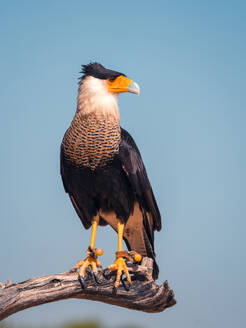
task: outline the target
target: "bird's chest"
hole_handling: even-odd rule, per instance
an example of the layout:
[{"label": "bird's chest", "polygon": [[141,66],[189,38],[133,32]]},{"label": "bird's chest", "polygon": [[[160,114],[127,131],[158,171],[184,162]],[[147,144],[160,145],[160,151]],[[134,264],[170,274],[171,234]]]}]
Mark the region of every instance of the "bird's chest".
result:
[{"label": "bird's chest", "polygon": [[119,147],[121,139],[120,127],[119,120],[115,119],[98,119],[95,115],[90,115],[86,117],[75,116],[63,139],[62,145],[65,157],[69,161],[70,161],[75,165],[81,167],[88,167],[93,170],[99,167],[103,167],[113,160],[114,156],[119,152]]}]

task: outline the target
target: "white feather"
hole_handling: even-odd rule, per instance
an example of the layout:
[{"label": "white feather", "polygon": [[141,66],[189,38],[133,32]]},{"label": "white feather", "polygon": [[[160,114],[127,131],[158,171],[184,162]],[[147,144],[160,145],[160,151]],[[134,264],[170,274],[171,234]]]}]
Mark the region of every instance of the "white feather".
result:
[{"label": "white feather", "polygon": [[118,104],[118,98],[117,94],[108,91],[108,86],[106,80],[99,79],[91,76],[89,76],[84,79],[79,88],[77,100],[77,112],[79,112],[83,115],[95,114],[100,118],[114,118],[120,119]]}]

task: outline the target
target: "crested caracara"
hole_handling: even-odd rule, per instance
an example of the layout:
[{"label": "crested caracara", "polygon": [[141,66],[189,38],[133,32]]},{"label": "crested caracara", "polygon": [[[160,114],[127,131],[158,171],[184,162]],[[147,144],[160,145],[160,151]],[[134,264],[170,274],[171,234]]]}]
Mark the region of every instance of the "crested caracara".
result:
[{"label": "crested caracara", "polygon": [[[104,68],[100,63],[91,63],[82,67],[82,76],[79,83],[76,112],[70,126],[64,136],[61,146],[61,174],[65,190],[68,194],[75,209],[84,227],[88,229],[92,226],[91,242],[87,252],[87,258],[77,264],[74,268],[79,269],[79,275],[80,283],[84,286],[84,278],[89,265],[97,280],[97,267],[101,266],[96,256],[102,255],[103,249],[95,249],[95,239],[97,226],[111,225],[114,230],[118,232],[118,249],[115,262],[108,269],[117,271],[115,287],[119,286],[122,273],[125,273],[128,283],[132,282],[126,267],[126,260],[140,261],[142,256],[148,256],[154,260],[153,279],[158,278],[158,267],[155,260],[154,243],[154,230],[161,230],[161,218],[151,186],[139,151],[132,137],[127,131],[120,127],[120,118],[118,104],[118,94],[124,92],[131,92],[139,95],[140,90],[138,85],[122,73]],[[123,238],[129,251],[122,251]]]}]

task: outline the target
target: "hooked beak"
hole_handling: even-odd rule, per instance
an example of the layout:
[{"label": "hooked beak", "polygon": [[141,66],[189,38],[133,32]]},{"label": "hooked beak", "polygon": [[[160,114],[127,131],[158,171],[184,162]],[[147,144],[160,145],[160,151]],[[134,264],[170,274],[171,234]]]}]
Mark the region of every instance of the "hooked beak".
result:
[{"label": "hooked beak", "polygon": [[140,94],[140,88],[138,84],[136,82],[132,81],[130,85],[128,87],[128,92],[134,93],[138,95]]},{"label": "hooked beak", "polygon": [[117,93],[128,92],[134,93],[138,95],[140,94],[140,89],[137,83],[133,81],[127,77],[121,75],[116,78],[116,79],[112,81],[109,79],[106,80],[108,85],[108,91],[113,93]]}]

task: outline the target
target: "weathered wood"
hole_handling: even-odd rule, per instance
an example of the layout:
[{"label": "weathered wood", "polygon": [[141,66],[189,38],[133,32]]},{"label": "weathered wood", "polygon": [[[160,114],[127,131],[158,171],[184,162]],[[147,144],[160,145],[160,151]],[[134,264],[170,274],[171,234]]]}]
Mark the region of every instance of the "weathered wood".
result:
[{"label": "weathered wood", "polygon": [[127,282],[122,281],[118,289],[114,289],[115,273],[108,270],[107,269],[98,273],[101,284],[96,283],[94,278],[89,270],[85,280],[87,288],[82,289],[76,272],[69,272],[33,278],[23,282],[4,286],[0,293],[0,320],[4,319],[9,316],[24,309],[43,304],[69,298],[75,298],[93,300],[141,311],[152,313],[156,312],[160,312],[176,303],[173,291],[169,289],[167,281],[159,286],[152,280],[152,272],[153,260],[148,258],[144,258],[141,265],[134,264],[128,265],[132,280],[131,288],[126,291]]}]

